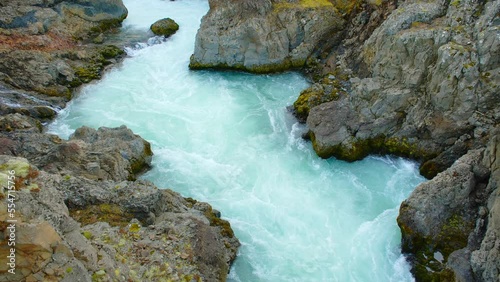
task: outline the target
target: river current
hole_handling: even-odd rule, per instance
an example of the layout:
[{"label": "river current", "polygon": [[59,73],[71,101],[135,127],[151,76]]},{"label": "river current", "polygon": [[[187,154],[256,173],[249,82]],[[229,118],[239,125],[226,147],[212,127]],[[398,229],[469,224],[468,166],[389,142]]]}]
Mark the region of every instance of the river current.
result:
[{"label": "river current", "polygon": [[111,70],[99,82],[83,87],[79,94],[49,127],[49,131],[66,138],[77,128],[84,125],[96,128],[101,126],[114,127],[124,124],[153,144],[153,169],[143,176],[158,186],[175,190],[185,196],[208,202],[230,222],[242,244],[229,276],[230,281],[381,281],[413,281],[408,266],[400,250],[400,233],[396,223],[399,205],[423,179],[418,173],[417,164],[400,158],[369,157],[362,161],[349,163],[332,159],[324,160],[317,157],[308,142],[301,139],[304,129],[286,109],[309,84],[304,77],[294,72],[275,75],[255,75],[231,72],[189,71],[188,63],[194,47],[194,40],[201,18],[208,10],[208,2],[201,0],[124,0],[130,14],[123,24],[124,31],[145,30],[157,19],[171,17],[179,23],[180,31],[160,44],[157,39],[127,48],[128,56],[123,63]]}]

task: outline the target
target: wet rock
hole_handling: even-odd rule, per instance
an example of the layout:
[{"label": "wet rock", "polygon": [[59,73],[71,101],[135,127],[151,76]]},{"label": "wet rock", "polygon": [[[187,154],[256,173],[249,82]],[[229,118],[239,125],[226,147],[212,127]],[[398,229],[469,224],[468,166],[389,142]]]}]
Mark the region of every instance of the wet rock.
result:
[{"label": "wet rock", "polygon": [[[472,170],[473,166],[482,160],[482,151],[471,151],[460,159],[447,170],[439,174],[433,179],[418,186],[406,201],[402,203],[398,220],[403,236],[403,252],[412,253],[413,272],[416,278],[423,280],[441,277],[447,277],[451,273],[446,265],[432,260],[432,254],[436,252],[443,254],[445,263],[452,252],[466,247],[468,243],[468,236],[474,230],[475,220],[477,209],[474,202],[470,198],[477,186]],[[428,267],[432,271],[427,271]]]},{"label": "wet rock", "polygon": [[152,24],[150,28],[152,32],[156,35],[168,37],[172,35],[179,29],[179,25],[173,20],[169,18],[166,18],[159,20]]}]

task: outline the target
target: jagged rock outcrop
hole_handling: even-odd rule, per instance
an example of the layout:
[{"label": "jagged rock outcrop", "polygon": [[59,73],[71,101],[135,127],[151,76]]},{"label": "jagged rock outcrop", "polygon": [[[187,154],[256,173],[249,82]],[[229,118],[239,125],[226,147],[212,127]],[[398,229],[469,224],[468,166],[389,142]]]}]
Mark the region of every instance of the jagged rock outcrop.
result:
[{"label": "jagged rock outcrop", "polygon": [[137,175],[149,168],[153,154],[149,142],[134,134],[127,127],[109,128],[102,127],[97,130],[86,127],[78,128],[68,141],[61,139],[55,135],[42,133],[42,126],[36,119],[16,114],[10,114],[0,117],[0,130],[5,128],[11,131],[0,135],[9,146],[9,150],[13,155],[25,157],[41,169],[48,172],[63,175],[80,175],[90,179],[101,180],[112,180],[119,181],[135,179]]},{"label": "jagged rock outcrop", "polygon": [[[500,51],[500,1],[407,1],[401,2],[358,48],[350,39],[357,37],[349,32],[347,37],[332,50],[319,71],[324,77],[302,93],[294,106],[297,114],[307,121],[314,149],[323,157],[335,157],[351,161],[357,160],[373,153],[401,155],[422,161],[421,174],[434,179],[419,186],[406,202],[402,204],[398,220],[403,236],[403,251],[409,255],[413,273],[418,281],[495,281],[499,279],[497,230],[498,214],[495,206],[499,176],[492,173],[496,168],[494,164],[497,133],[495,126],[499,124],[500,84],[500,65],[497,59]],[[360,25],[371,25],[369,21],[352,21],[353,31]],[[350,58],[342,53],[346,47]]]},{"label": "jagged rock outcrop", "polygon": [[[14,88],[37,92],[45,95],[31,94],[53,108],[57,108],[69,100],[75,87],[100,77],[104,67],[115,62],[116,58],[124,54],[122,50],[114,46],[110,46],[90,44],[92,39],[100,36],[111,28],[119,26],[128,13],[121,0],[103,0],[95,1],[73,0],[30,1],[8,0],[0,3],[0,81]],[[0,101],[0,110],[10,112],[18,112],[26,106],[10,99],[6,101]],[[43,119],[51,118],[32,110],[24,112]]]},{"label": "jagged rock outcrop", "polygon": [[321,157],[335,156],[342,159],[357,160],[371,153],[393,153],[426,161],[437,158],[423,165],[422,172],[430,178],[449,166],[470,148],[479,147],[486,143],[489,131],[498,121],[500,117],[498,109],[500,77],[498,57],[500,50],[498,38],[500,32],[498,24],[499,1],[476,2],[472,1],[434,1],[430,2],[405,1],[381,24],[365,42],[360,53],[368,77],[358,79],[355,72],[350,72],[350,78],[343,80],[347,85],[342,92],[329,102],[311,107],[307,121],[315,149]]},{"label": "jagged rock outcrop", "polygon": [[499,187],[500,179],[500,136],[497,132],[491,139],[484,152],[483,165],[489,168],[491,174],[486,191],[492,191],[486,203],[486,207],[488,212],[487,217],[485,215],[485,220],[481,222],[486,229],[484,237],[479,248],[471,252],[471,265],[473,272],[476,276],[478,281],[494,281],[500,279],[500,191]]},{"label": "jagged rock outcrop", "polygon": [[202,20],[201,27],[197,34],[194,53],[190,62],[190,68],[194,69],[209,68],[220,68],[237,69],[261,73],[285,70],[295,67],[303,67],[319,42],[342,28],[344,22],[340,14],[328,0],[316,1],[274,1],[267,0],[251,1],[209,0],[210,8],[208,13]]},{"label": "jagged rock outcrop", "polygon": [[402,203],[398,220],[403,235],[402,244],[403,252],[409,253],[414,275],[418,281],[497,281],[500,277],[498,223],[500,216],[498,212],[498,182],[500,178],[498,171],[500,161],[497,149],[500,135],[496,131],[486,149],[471,150],[454,163],[450,168],[439,174],[435,178],[418,186],[406,201]]},{"label": "jagged rock outcrop", "polygon": [[[149,165],[151,154],[148,143],[124,127],[111,129],[103,128],[96,130],[84,127],[77,130],[69,142],[47,134],[37,133],[38,127],[36,120],[17,114],[4,117],[12,125],[10,132],[0,132],[0,142],[11,141],[13,149],[0,156],[0,235],[3,239],[0,243],[0,255],[7,257],[10,253],[8,242],[10,232],[8,219],[16,219],[16,255],[15,274],[8,273],[9,267],[6,263],[0,266],[0,281],[159,281],[163,278],[184,281],[224,281],[239,245],[228,222],[219,218],[219,213],[212,210],[210,205],[181,197],[178,193],[165,189],[159,189],[146,180],[128,181],[132,172],[126,170],[136,163],[145,166]],[[9,185],[15,189],[15,212],[8,212]],[[84,162],[97,158],[103,172],[98,169],[88,171],[89,164]],[[50,173],[39,168],[51,168],[46,160],[52,160],[59,169]],[[31,160],[13,156],[18,153],[26,154]],[[6,182],[13,177],[14,186]],[[104,175],[104,180],[94,180]],[[22,141],[15,139],[22,135]]]}]

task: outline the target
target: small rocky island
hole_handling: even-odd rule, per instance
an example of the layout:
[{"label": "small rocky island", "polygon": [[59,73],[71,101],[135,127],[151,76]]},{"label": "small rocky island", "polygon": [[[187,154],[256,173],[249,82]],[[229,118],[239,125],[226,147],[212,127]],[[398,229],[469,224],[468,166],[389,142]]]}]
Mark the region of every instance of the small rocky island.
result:
[{"label": "small rocky island", "polygon": [[[210,10],[202,21],[190,63],[192,69],[228,69],[262,73],[299,69],[310,77],[314,84],[302,92],[291,108],[299,120],[307,124],[312,145],[320,157],[356,161],[370,154],[387,154],[407,157],[421,162],[421,173],[430,180],[419,185],[401,206],[398,221],[402,234],[402,250],[407,253],[416,281],[500,281],[500,204],[498,184],[500,179],[500,85],[500,0],[405,1],[383,0],[209,0]],[[16,276],[9,276],[9,264],[0,264],[0,281],[155,281],[162,276],[182,281],[224,281],[239,245],[229,224],[208,204],[191,199],[135,178],[150,167],[152,153],[149,143],[126,128],[79,128],[68,141],[43,132],[43,125],[70,101],[77,87],[100,77],[107,67],[119,62],[125,53],[120,48],[106,43],[108,35],[128,14],[121,0],[84,1],[80,0],[5,0],[0,3],[0,177],[2,184],[0,211],[0,257],[5,258],[10,254],[9,237],[11,233],[10,213],[16,220]],[[15,213],[9,212],[9,190],[15,190]]]},{"label": "small rocky island", "polygon": [[150,168],[153,153],[150,144],[126,127],[93,129],[85,127],[78,128],[68,141],[44,132],[44,124],[52,119],[70,101],[78,86],[100,78],[106,68],[120,61],[125,53],[122,49],[106,43],[108,35],[127,17],[127,10],[121,0],[78,1],[6,0],[0,3],[0,235],[0,281],[162,281],[167,277],[174,281],[225,281],[231,264],[235,258],[239,243],[230,226],[209,204],[186,198],[169,189],[159,189],[150,182],[136,179],[138,175]]}]

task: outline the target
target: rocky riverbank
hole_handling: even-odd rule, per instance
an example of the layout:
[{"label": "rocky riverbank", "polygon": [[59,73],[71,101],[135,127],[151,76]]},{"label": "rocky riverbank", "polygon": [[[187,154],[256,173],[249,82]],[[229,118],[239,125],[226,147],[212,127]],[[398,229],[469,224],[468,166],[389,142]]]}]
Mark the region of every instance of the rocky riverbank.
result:
[{"label": "rocky riverbank", "polygon": [[[121,0],[104,0],[96,1],[70,0],[28,1],[8,0],[0,2],[0,179],[2,183],[0,191],[0,257],[7,258],[13,246],[8,244],[11,234],[15,234],[15,274],[8,272],[12,268],[4,262],[0,267],[0,281],[161,281],[167,277],[173,281],[225,281],[230,265],[235,258],[239,244],[228,222],[220,218],[220,213],[206,203],[184,198],[174,191],[158,188],[150,182],[135,179],[138,175],[149,168],[153,154],[149,143],[125,127],[92,129],[84,127],[77,129],[68,141],[43,132],[43,124],[54,118],[58,109],[64,108],[79,86],[101,77],[107,66],[118,63],[125,54],[122,49],[106,43],[109,36],[128,14]],[[14,233],[10,221],[13,217],[16,221]],[[13,178],[14,185],[8,185],[8,180]]]},{"label": "rocky riverbank", "polygon": [[[8,273],[9,267],[6,263],[0,266],[0,281],[159,281],[167,276],[173,281],[224,281],[239,245],[227,221],[220,219],[220,214],[208,204],[184,198],[177,193],[167,189],[159,189],[149,182],[135,179],[138,173],[149,167],[152,155],[149,143],[133,133],[127,127],[94,129],[81,127],[67,141],[50,134],[41,133],[37,120],[18,114],[12,114],[1,117],[0,124],[10,124],[10,132],[0,132],[0,141],[8,150],[0,154],[0,177],[6,185],[9,175],[15,175],[14,186],[10,191],[2,185],[0,208],[2,238],[9,238],[8,219],[15,218],[15,275]],[[6,239],[0,246],[0,256],[6,258],[10,250]],[[15,212],[8,212],[9,195],[14,195]]]},{"label": "rocky riverbank", "polygon": [[211,0],[209,13],[203,18],[191,63],[191,68],[224,68],[260,72],[282,70],[303,66],[314,82],[311,87],[303,91],[292,107],[300,121],[306,121],[313,147],[321,158],[335,157],[350,161],[360,160],[369,154],[390,154],[412,158],[421,162],[421,173],[432,180],[423,184],[403,203],[398,221],[403,234],[403,251],[410,255],[414,273],[418,281],[498,281],[500,272],[497,223],[498,176],[495,151],[500,115],[500,44],[500,1],[412,1],[344,1],[340,0],[324,1],[290,0],[235,1]]}]

